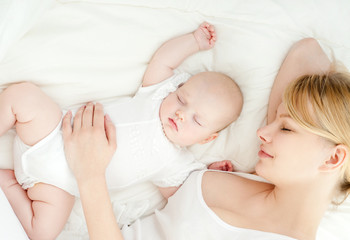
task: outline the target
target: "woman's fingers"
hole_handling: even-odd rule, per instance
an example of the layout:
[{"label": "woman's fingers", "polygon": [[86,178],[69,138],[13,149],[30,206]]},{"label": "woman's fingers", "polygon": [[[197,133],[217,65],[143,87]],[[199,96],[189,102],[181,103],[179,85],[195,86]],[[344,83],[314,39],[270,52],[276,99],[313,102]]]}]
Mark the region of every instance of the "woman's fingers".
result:
[{"label": "woman's fingers", "polygon": [[117,146],[116,137],[116,130],[115,126],[111,120],[108,114],[105,117],[105,129],[107,138],[110,146],[115,150]]},{"label": "woman's fingers", "polygon": [[104,128],[104,116],[103,107],[100,103],[96,103],[96,106],[92,103],[88,103],[88,104],[79,108],[74,117],[73,124],[73,129],[70,131],[77,131],[83,128],[95,126],[100,128]]},{"label": "woman's fingers", "polygon": [[103,107],[100,103],[96,103],[94,108],[93,121],[93,126],[96,127],[100,128],[104,128],[104,114]]},{"label": "woman's fingers", "polygon": [[93,124],[94,105],[91,102],[86,105],[82,115],[82,127],[91,127]]},{"label": "woman's fingers", "polygon": [[85,106],[81,106],[76,113],[74,118],[73,125],[73,132],[77,130],[81,129],[82,125],[82,122],[83,112],[85,108]]},{"label": "woman's fingers", "polygon": [[65,115],[62,121],[62,128],[63,138],[65,139],[72,134],[72,130],[71,121],[72,115],[71,111],[68,111]]},{"label": "woman's fingers", "polygon": [[63,124],[65,152],[68,164],[77,179],[82,181],[97,176],[103,176],[108,165],[116,149],[116,129],[109,117],[105,119],[102,105],[98,103],[94,106],[91,102],[88,105],[79,109],[74,117],[73,128],[70,126],[71,115],[64,116]]},{"label": "woman's fingers", "polygon": [[70,135],[74,132],[78,132],[82,127],[91,127],[95,128],[104,129],[108,140],[111,145],[116,145],[116,129],[109,116],[104,114],[103,106],[99,103],[94,104],[88,103],[87,105],[79,108],[74,118],[73,123],[73,128],[71,125],[71,121],[72,115],[71,110],[67,112],[62,121],[62,127],[63,137],[65,138]]}]

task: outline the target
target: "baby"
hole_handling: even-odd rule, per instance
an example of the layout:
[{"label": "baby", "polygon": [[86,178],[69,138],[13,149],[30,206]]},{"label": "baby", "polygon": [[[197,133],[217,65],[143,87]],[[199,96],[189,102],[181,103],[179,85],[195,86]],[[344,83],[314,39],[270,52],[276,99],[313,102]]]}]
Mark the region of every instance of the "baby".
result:
[{"label": "baby", "polygon": [[[196,31],[178,37],[168,41],[157,50],[150,62],[143,77],[142,86],[133,98],[107,104],[103,107],[116,126],[118,147],[106,171],[108,189],[121,190],[141,182],[152,181],[166,198],[172,195],[183,182],[191,171],[203,168],[202,164],[196,161],[186,147],[191,145],[208,143],[218,137],[220,131],[237,119],[241,111],[243,101],[240,89],[232,79],[223,74],[215,72],[203,72],[192,76],[186,73],[173,72],[185,58],[201,50],[207,50],[214,46],[216,39],[214,26],[203,22]],[[62,112],[58,105],[37,87],[30,83],[21,83],[10,86],[0,94],[0,136],[15,125],[17,134],[14,143],[14,156],[15,178],[12,171],[0,169],[0,184],[30,239],[53,239],[59,234],[68,218],[74,202],[74,196],[78,196],[77,184],[66,162],[61,131]],[[85,109],[91,109],[93,103],[89,103]]]}]

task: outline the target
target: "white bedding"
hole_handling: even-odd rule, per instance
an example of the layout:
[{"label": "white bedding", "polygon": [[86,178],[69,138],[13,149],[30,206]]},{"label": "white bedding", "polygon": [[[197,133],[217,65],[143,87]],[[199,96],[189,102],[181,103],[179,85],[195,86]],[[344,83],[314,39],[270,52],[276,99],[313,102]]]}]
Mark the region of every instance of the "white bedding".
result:
[{"label": "white bedding", "polygon": [[[10,205],[6,197],[1,188],[0,189],[0,213],[1,211],[0,218],[0,239],[9,239],[24,240],[28,240],[28,238],[24,230],[15,214]],[[6,231],[3,230],[6,229]]]},{"label": "white bedding", "polygon": [[[231,160],[238,170],[251,171],[256,161],[259,142],[256,136],[256,129],[264,124],[267,107],[267,101],[274,78],[290,46],[301,38],[312,37],[317,38],[327,52],[332,48],[337,59],[350,69],[350,0],[297,0],[293,1],[279,0],[167,0],[59,0],[0,0],[0,91],[11,83],[22,81],[31,81],[38,85],[65,109],[91,100],[103,102],[119,97],[133,94],[139,86],[148,61],[157,48],[165,41],[172,37],[195,30],[202,21],[207,21],[215,25],[217,32],[217,43],[213,50],[193,55],[181,65],[180,69],[194,74],[200,71],[209,70],[224,72],[236,80],[240,86],[244,95],[244,106],[240,118],[222,133],[216,141],[206,146],[196,146],[192,149],[198,157],[205,157],[203,161],[209,161],[208,156],[219,156]],[[144,184],[117,195],[112,193],[112,201],[122,203],[132,198],[132,204],[128,207],[122,204],[114,205],[117,215],[122,211],[132,211],[135,216],[145,211],[150,212],[156,207],[164,206],[164,202],[154,187],[148,184]],[[321,224],[318,239],[346,239],[350,232],[348,225],[350,221],[350,199],[334,211],[328,211]],[[87,239],[87,233],[79,201],[77,201],[69,220],[59,239]],[[12,168],[11,142],[15,132],[12,130],[0,138],[0,168]],[[129,219],[119,219],[127,223]]]}]

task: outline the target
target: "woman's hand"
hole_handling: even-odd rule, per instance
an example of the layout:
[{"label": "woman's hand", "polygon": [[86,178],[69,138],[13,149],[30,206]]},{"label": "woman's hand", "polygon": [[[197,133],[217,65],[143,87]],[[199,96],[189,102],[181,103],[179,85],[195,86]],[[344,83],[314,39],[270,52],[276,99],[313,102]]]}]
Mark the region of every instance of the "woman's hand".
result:
[{"label": "woman's hand", "polygon": [[105,176],[105,171],[116,149],[116,130],[108,115],[104,116],[102,105],[98,103],[94,106],[91,102],[80,108],[75,115],[72,129],[71,122],[72,114],[69,112],[64,116],[62,128],[67,161],[76,178],[78,183],[80,196],[89,233],[90,240],[99,240],[104,239],[119,240],[123,239],[114,215],[112,205],[110,201]]},{"label": "woman's hand", "polygon": [[72,128],[71,121],[72,115],[70,111],[64,116],[62,128],[65,148],[65,152],[68,164],[73,172],[78,182],[102,176],[105,177],[105,171],[116,149],[116,130],[108,115],[104,116],[103,108],[101,104],[97,103],[94,106],[91,102],[80,108],[75,115]]}]

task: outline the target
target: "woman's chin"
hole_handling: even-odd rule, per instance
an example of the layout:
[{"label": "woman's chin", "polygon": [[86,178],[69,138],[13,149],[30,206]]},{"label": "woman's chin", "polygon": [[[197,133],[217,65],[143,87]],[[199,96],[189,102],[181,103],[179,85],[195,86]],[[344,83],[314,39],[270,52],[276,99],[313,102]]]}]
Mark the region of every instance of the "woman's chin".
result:
[{"label": "woman's chin", "polygon": [[256,165],[255,168],[255,170],[256,174],[262,177],[264,176],[262,176],[263,174],[263,164],[261,160],[259,160]]}]

